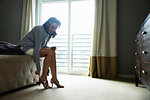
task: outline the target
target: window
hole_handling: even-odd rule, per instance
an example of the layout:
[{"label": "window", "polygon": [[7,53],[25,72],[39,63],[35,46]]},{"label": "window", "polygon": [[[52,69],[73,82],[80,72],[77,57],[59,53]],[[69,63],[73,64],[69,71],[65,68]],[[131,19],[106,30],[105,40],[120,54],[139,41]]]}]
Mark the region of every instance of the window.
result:
[{"label": "window", "polygon": [[57,35],[55,38],[51,38],[49,44],[48,42],[48,46],[57,46],[56,55],[57,66],[58,72],[73,73],[87,73],[89,68],[90,59],[90,55],[92,50],[92,38],[94,22],[94,0],[39,0],[38,6],[39,8],[39,19],[38,17],[39,24],[43,24],[49,17],[54,17],[58,18],[61,22],[61,27],[57,29]]}]

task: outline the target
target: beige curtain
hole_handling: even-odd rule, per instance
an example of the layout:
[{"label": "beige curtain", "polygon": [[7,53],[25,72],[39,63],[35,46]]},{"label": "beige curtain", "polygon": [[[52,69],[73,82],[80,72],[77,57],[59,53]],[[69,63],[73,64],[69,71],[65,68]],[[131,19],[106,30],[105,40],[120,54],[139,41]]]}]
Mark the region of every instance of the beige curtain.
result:
[{"label": "beige curtain", "polygon": [[33,20],[35,9],[35,7],[34,3],[35,5],[35,0],[23,0],[23,4],[22,15],[21,30],[21,39],[33,28],[34,24],[34,20]]},{"label": "beige curtain", "polygon": [[96,78],[103,78],[112,79],[116,78],[117,70],[117,63],[116,65],[117,60],[116,45],[117,47],[116,40],[116,8],[117,0],[95,0],[95,26],[93,40],[93,50],[91,58],[90,56],[90,61],[89,76]]}]

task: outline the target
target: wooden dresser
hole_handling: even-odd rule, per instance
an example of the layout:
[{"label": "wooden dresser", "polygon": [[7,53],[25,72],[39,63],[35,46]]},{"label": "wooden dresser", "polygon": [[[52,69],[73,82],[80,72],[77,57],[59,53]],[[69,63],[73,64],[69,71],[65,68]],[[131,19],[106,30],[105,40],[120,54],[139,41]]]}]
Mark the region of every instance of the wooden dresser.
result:
[{"label": "wooden dresser", "polygon": [[136,50],[135,52],[136,58],[135,73],[136,75],[135,74],[136,78],[136,86],[138,86],[138,80],[140,80],[150,91],[150,14],[149,14],[141,26],[141,27],[136,36],[135,42],[136,44]]}]

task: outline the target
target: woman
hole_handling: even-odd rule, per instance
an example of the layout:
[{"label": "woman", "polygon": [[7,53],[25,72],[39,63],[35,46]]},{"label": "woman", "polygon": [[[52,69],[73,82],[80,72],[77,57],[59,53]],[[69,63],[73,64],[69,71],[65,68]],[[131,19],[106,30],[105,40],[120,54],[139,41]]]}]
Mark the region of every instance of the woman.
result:
[{"label": "woman", "polygon": [[[45,88],[52,88],[54,83],[58,88],[64,88],[64,86],[60,85],[58,79],[57,81],[56,64],[56,55],[55,53],[56,47],[53,47],[49,48],[46,46],[51,37],[53,38],[57,35],[56,32],[55,32],[58,27],[60,27],[61,23],[59,20],[54,17],[50,17],[42,26],[36,26],[17,44],[27,55],[30,55],[34,57],[37,69],[35,72],[40,78],[39,77],[39,82],[42,83]],[[47,79],[47,75],[48,69],[50,66],[52,77],[51,81],[52,87],[49,86]],[[43,64],[43,71],[41,77],[40,76],[41,67],[40,62],[40,57],[45,57]]]}]

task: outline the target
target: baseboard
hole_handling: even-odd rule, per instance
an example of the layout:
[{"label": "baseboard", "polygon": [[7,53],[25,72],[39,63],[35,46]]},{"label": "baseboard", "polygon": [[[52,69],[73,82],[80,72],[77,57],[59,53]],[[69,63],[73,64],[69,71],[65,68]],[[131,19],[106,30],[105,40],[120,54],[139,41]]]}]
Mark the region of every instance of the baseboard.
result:
[{"label": "baseboard", "polygon": [[126,75],[120,74],[122,75],[118,75],[118,78],[127,78],[134,79],[135,77],[135,75]]}]

